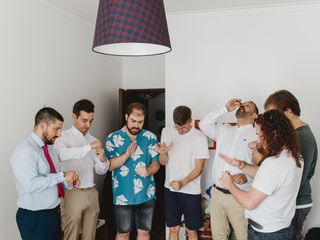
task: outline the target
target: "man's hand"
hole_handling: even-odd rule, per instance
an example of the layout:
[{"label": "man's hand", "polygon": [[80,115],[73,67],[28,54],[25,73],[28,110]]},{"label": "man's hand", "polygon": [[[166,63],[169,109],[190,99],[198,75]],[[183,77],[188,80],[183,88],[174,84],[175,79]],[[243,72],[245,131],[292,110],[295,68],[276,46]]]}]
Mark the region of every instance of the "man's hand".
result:
[{"label": "man's hand", "polygon": [[68,184],[70,186],[75,188],[79,186],[80,184],[80,179],[79,175],[76,171],[72,170],[64,173],[64,177]]},{"label": "man's hand", "polygon": [[137,146],[137,143],[136,142],[132,142],[128,147],[125,154],[126,154],[127,158],[128,158],[134,154],[136,150]]},{"label": "man's hand", "polygon": [[102,143],[98,140],[96,140],[89,145],[91,145],[91,149],[95,149],[93,150],[100,148],[102,148]]},{"label": "man's hand", "polygon": [[222,176],[220,180],[222,186],[227,189],[231,189],[230,188],[233,184],[233,179],[229,172],[227,171],[225,171]]},{"label": "man's hand", "polygon": [[234,183],[241,185],[242,184],[246,183],[248,180],[245,174],[241,173],[239,173],[237,174],[231,175]]},{"label": "man's hand", "polygon": [[164,143],[159,143],[158,142],[156,151],[160,154],[165,154],[169,152],[173,144],[173,142],[171,142],[168,146]]},{"label": "man's hand", "polygon": [[172,181],[170,184],[170,185],[174,191],[179,191],[183,186],[183,182],[181,181]]},{"label": "man's hand", "polygon": [[229,100],[226,105],[226,107],[229,113],[230,112],[234,110],[240,106],[241,104],[241,99],[234,98],[234,99]]},{"label": "man's hand", "polygon": [[106,162],[107,160],[105,155],[104,150],[103,148],[97,148],[96,150],[95,148],[96,154],[96,155],[99,159],[101,162]]},{"label": "man's hand", "polygon": [[144,177],[144,178],[150,175],[148,172],[147,168],[145,167],[141,167],[137,169],[136,172],[139,176]]}]

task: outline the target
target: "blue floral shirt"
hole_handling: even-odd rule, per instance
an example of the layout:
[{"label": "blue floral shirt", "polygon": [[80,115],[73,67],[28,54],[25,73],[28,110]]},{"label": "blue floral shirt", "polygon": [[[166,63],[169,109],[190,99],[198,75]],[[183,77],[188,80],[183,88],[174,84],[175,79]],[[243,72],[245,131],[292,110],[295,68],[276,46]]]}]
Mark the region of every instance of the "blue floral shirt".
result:
[{"label": "blue floral shirt", "polygon": [[[135,171],[140,167],[148,167],[153,162],[158,160],[158,154],[155,149],[158,142],[156,136],[152,132],[142,129],[139,133],[136,138],[137,147],[135,152],[125,163],[122,167],[115,169],[112,173],[113,201],[115,205],[135,205],[140,204],[155,198],[155,182],[153,176],[143,177],[139,176]],[[110,159],[124,154],[131,143],[129,136],[125,133],[125,126],[121,129],[112,133],[107,137],[105,145],[105,153],[107,158]]]}]

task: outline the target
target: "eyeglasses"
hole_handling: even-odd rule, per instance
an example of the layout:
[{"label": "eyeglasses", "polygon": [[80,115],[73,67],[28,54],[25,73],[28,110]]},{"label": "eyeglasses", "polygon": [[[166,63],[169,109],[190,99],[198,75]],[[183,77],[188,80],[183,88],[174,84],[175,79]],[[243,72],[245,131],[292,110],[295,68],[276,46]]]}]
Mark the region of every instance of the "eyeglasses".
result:
[{"label": "eyeglasses", "polygon": [[175,127],[176,130],[181,131],[185,131],[189,129],[189,125],[180,126],[176,124]]}]

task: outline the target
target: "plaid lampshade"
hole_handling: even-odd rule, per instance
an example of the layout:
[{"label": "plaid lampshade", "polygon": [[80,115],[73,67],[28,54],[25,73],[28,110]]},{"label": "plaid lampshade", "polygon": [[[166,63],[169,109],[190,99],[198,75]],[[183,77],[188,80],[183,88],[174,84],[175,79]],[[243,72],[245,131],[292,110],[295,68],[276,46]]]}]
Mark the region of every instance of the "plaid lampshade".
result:
[{"label": "plaid lampshade", "polygon": [[171,51],[171,47],[168,30],[164,6],[163,0],[100,0],[98,11],[95,33],[93,47],[93,51],[104,54],[126,56],[141,56],[161,54]]}]

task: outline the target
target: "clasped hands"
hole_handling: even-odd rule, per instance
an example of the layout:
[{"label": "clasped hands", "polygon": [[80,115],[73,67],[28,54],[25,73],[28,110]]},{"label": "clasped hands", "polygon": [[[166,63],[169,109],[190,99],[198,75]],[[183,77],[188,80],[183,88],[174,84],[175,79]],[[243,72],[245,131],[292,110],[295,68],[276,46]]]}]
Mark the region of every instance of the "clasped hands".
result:
[{"label": "clasped hands", "polygon": [[[135,153],[137,146],[137,144],[134,140],[128,147],[126,151],[125,155],[127,159]],[[140,176],[142,177],[146,177],[150,175],[147,168],[145,167],[140,167],[136,169],[136,173]]]},{"label": "clasped hands", "polygon": [[70,171],[64,172],[64,176],[65,180],[68,184],[71,187],[76,188],[80,186],[80,184],[81,184],[79,175],[76,171],[72,170]]}]

